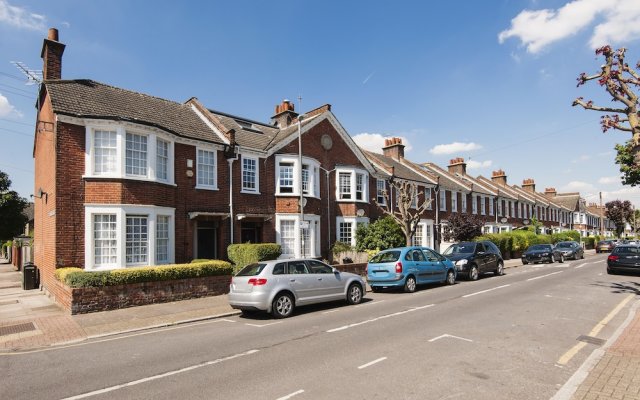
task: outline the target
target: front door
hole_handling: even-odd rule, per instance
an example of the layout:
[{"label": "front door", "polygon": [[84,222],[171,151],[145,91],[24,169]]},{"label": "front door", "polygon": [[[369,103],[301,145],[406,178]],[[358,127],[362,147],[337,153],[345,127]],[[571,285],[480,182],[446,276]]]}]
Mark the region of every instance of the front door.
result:
[{"label": "front door", "polygon": [[217,259],[217,228],[215,222],[207,221],[198,221],[197,226],[197,238],[196,259]]},{"label": "front door", "polygon": [[243,222],[241,225],[241,243],[262,243],[261,236],[261,227],[259,223],[253,222]]}]

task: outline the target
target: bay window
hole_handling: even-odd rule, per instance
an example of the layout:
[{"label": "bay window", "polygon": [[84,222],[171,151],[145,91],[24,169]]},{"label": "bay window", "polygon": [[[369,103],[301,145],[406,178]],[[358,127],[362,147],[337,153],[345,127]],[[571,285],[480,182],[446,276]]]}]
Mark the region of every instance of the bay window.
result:
[{"label": "bay window", "polygon": [[[337,183],[336,181],[337,191],[336,196],[337,200],[363,202],[368,202],[368,174],[363,170],[348,168],[339,168],[336,175]],[[384,180],[382,184],[384,188]]]},{"label": "bay window", "polygon": [[147,136],[141,135],[126,132],[126,155],[125,159],[126,175],[145,177],[147,176]]},{"label": "bay window", "polygon": [[302,157],[302,164],[300,167],[298,157],[291,155],[276,155],[276,195],[293,195],[298,196],[301,188],[304,196],[315,197],[319,197],[319,163],[316,161],[307,157]]},{"label": "bay window", "polygon": [[276,242],[281,245],[282,252],[280,258],[320,257],[320,216],[311,214],[304,214],[305,225],[301,224],[299,215],[293,214],[276,214]]}]

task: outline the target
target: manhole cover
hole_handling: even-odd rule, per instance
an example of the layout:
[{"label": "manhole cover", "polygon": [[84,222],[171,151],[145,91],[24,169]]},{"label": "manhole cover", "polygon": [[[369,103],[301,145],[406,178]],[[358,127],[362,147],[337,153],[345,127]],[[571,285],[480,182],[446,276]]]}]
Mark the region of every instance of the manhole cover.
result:
[{"label": "manhole cover", "polygon": [[0,327],[0,336],[3,336],[13,334],[30,331],[35,330],[35,325],[31,322],[27,323],[25,323],[7,326],[4,326]]},{"label": "manhole cover", "polygon": [[580,341],[600,346],[605,344],[607,340],[603,339],[585,335],[580,335],[576,340]]}]

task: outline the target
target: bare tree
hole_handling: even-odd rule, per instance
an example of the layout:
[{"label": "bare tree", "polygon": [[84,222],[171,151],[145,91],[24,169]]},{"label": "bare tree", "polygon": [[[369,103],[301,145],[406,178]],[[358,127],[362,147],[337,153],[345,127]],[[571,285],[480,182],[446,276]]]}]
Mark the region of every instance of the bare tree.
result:
[{"label": "bare tree", "polygon": [[410,246],[415,235],[417,227],[423,213],[430,205],[432,201],[431,199],[420,200],[417,183],[392,177],[388,181],[391,191],[396,194],[394,202],[392,204],[390,192],[385,189],[382,194],[385,200],[385,204],[380,204],[376,198],[373,199],[376,205],[386,214],[391,216],[400,226],[406,238],[406,245]]},{"label": "bare tree", "polygon": [[623,183],[633,186],[640,183],[640,115],[638,111],[638,95],[635,90],[640,86],[640,75],[638,71],[640,63],[636,63],[636,69],[629,66],[625,61],[626,48],[622,48],[614,51],[609,45],[596,49],[596,55],[602,55],[605,59],[605,64],[601,66],[601,71],[590,76],[583,72],[578,79],[578,87],[590,81],[595,80],[607,91],[615,105],[609,107],[595,105],[592,100],[586,101],[581,97],[573,101],[573,106],[581,106],[585,109],[608,113],[601,117],[601,124],[603,132],[613,129],[631,133],[631,139],[624,144],[615,146],[618,153],[616,160],[623,174]]}]

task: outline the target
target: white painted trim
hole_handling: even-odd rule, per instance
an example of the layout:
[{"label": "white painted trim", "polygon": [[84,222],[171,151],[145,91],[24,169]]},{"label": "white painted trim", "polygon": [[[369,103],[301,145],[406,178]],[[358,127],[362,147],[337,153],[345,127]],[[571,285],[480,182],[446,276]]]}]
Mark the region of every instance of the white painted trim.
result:
[{"label": "white painted trim", "polygon": [[[260,194],[260,159],[256,156],[245,154],[240,154],[240,182],[241,180],[240,191],[241,193],[252,194]],[[255,171],[255,186],[256,186],[255,190],[245,189],[244,186],[244,159],[253,160],[255,161],[256,168]]]},{"label": "white painted trim", "polygon": [[199,111],[195,105],[191,104],[191,108],[194,113],[214,132],[223,143],[227,144],[231,143],[229,141],[223,133],[207,118]]},{"label": "white painted trim", "polygon": [[[282,254],[279,258],[281,259],[296,258],[301,258],[301,239],[300,218],[300,214],[291,214],[277,213],[275,217],[276,243],[282,245],[280,227],[281,221],[294,221],[294,254]],[[304,220],[310,222],[310,226],[315,227],[310,232],[312,242],[311,247],[311,254],[304,255],[307,257],[320,257],[321,255],[320,239],[321,235],[321,231],[320,216],[312,214],[304,214]]]},{"label": "white painted trim", "polygon": [[351,230],[352,228],[351,237],[351,243],[348,243],[352,246],[356,246],[356,231],[358,223],[369,224],[369,217],[350,217],[340,216],[335,218],[335,226],[336,242],[340,237],[340,223],[345,222],[352,223]]},{"label": "white painted trim", "polygon": [[[335,202],[342,203],[369,203],[369,175],[367,171],[360,168],[343,166],[335,168],[335,186],[336,190],[334,194]],[[341,173],[349,173],[351,177],[350,180],[350,186],[352,197],[351,199],[340,199],[340,189],[339,178]],[[363,183],[363,197],[360,201],[356,199],[356,174],[364,174]]]},{"label": "white painted trim", "polygon": [[[195,165],[195,170],[196,184],[195,188],[205,190],[218,190],[218,160],[218,152],[211,147],[207,146],[196,146]],[[201,184],[199,181],[198,170],[198,155],[199,151],[204,151],[208,152],[213,153],[214,157],[214,185]]]},{"label": "white painted trim", "polygon": [[[299,180],[301,175],[298,155],[288,154],[276,154],[274,159],[275,171],[275,197],[283,197],[300,196],[299,192],[300,184]],[[302,164],[310,167],[309,186],[311,193],[303,195],[304,197],[311,198],[321,198],[319,193],[320,171],[320,162],[310,157],[302,156]],[[280,193],[280,184],[279,179],[280,175],[279,170],[279,166],[281,162],[293,163],[293,191],[286,193]]]}]

